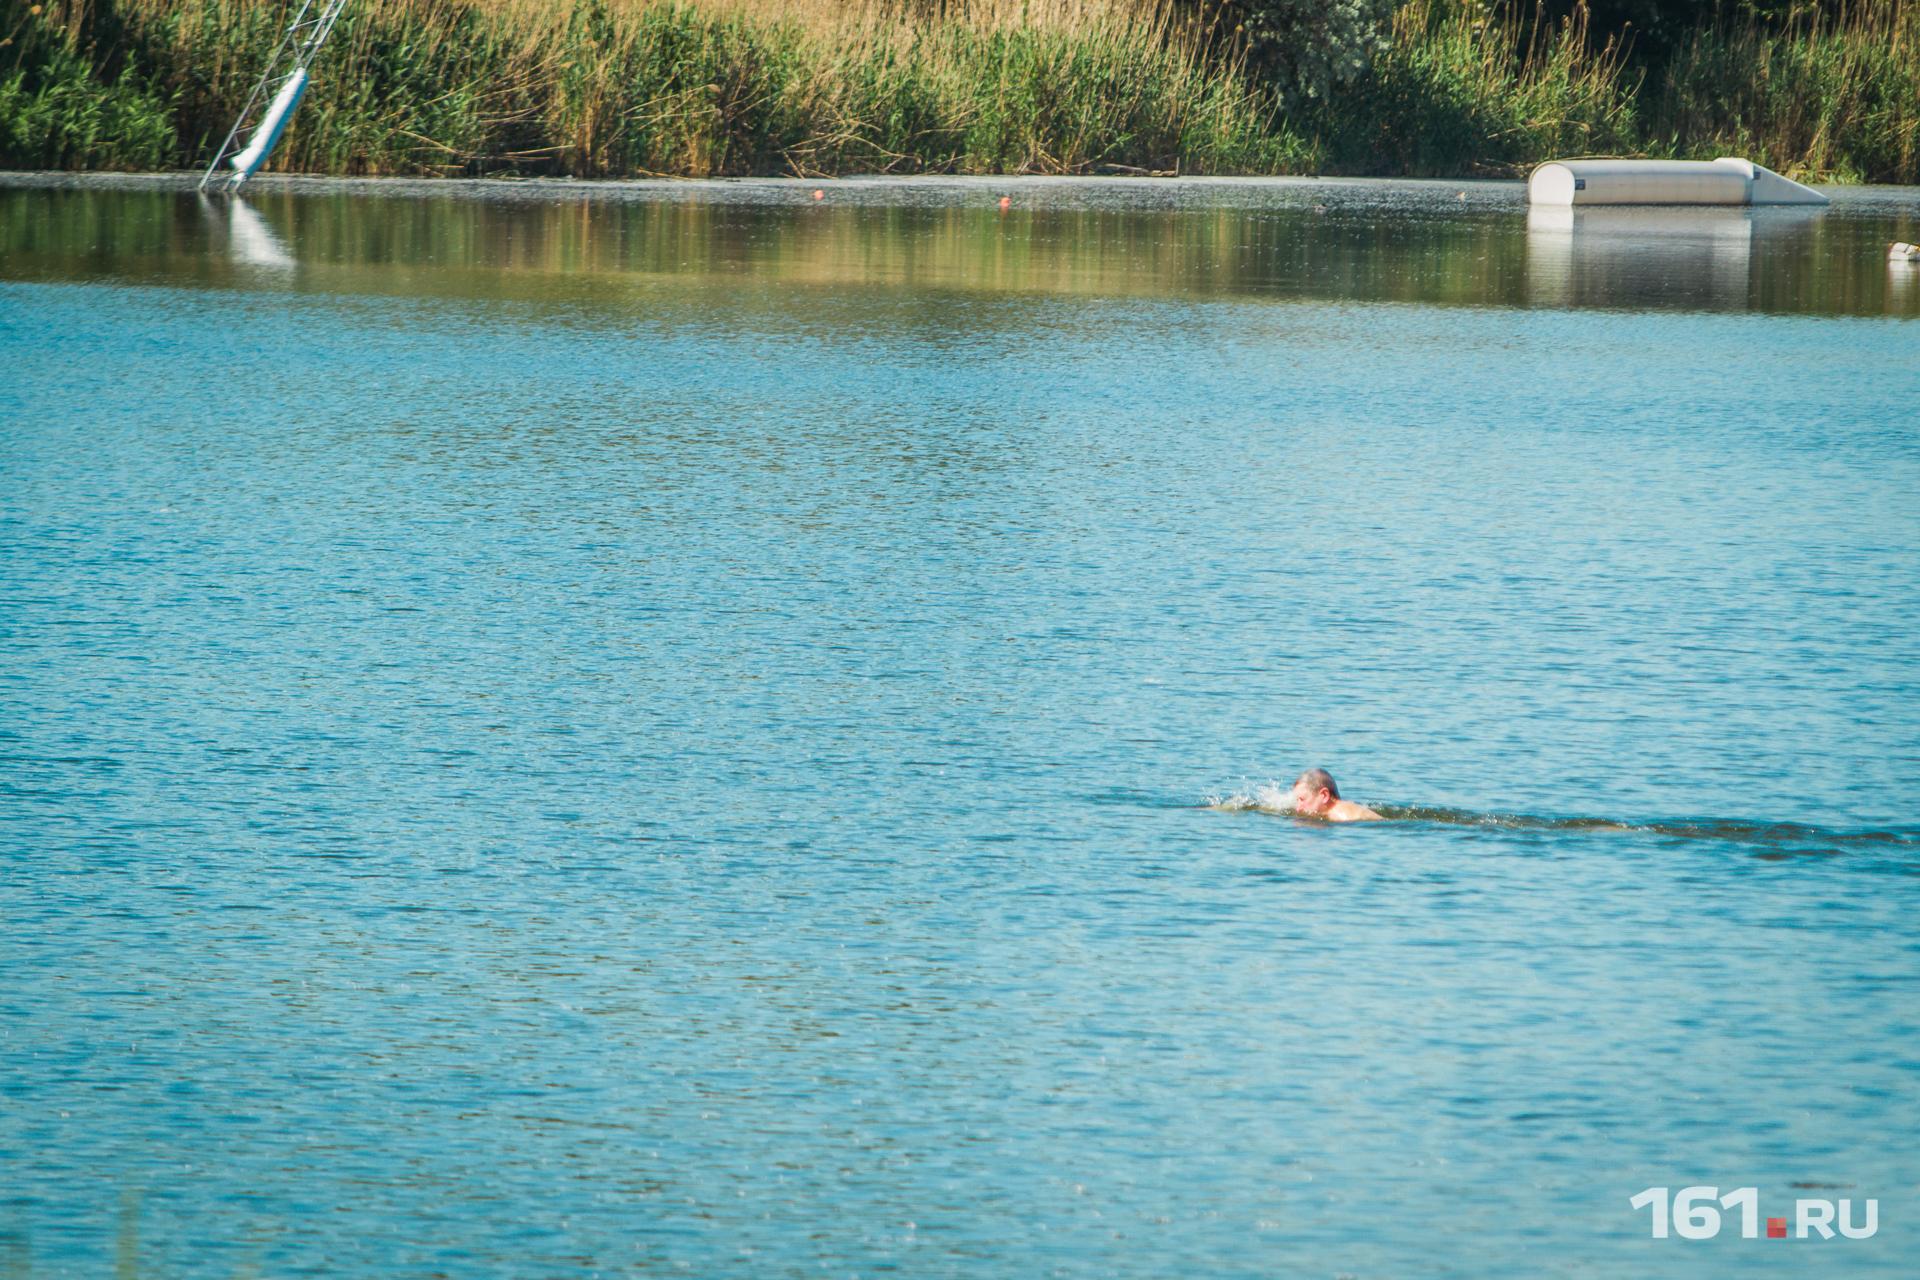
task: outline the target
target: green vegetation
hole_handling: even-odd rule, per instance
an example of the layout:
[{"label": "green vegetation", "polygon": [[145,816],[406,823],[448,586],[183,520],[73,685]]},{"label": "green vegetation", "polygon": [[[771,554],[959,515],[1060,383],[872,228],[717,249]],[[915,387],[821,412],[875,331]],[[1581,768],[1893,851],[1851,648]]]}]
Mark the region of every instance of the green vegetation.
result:
[{"label": "green vegetation", "polygon": [[147,77],[125,65],[114,74],[77,50],[65,32],[43,20],[37,5],[16,14],[0,30],[7,33],[8,47],[0,51],[0,165],[17,168],[104,168],[153,169],[167,164],[178,146],[169,101],[151,88]]},{"label": "green vegetation", "polygon": [[[695,175],[881,172],[1085,172],[1503,174],[1564,154],[1744,155],[1796,176],[1845,181],[1920,182],[1920,3],[1910,0],[1729,7],[1703,25],[1677,26],[1671,3],[1637,0],[1666,15],[1641,53],[1629,27],[1601,23],[1581,0],[1524,9],[1480,0],[1315,0],[473,0],[355,0],[316,70],[316,84],[276,156],[275,168],[324,173]],[[286,19],[286,0],[0,0],[0,167],[154,169],[203,164],[249,89]]]},{"label": "green vegetation", "polygon": [[1411,0],[1396,13],[1391,41],[1348,93],[1317,110],[1309,128],[1325,145],[1330,164],[1341,171],[1415,176],[1509,173],[1554,156],[1638,153],[1634,80],[1616,43],[1594,49],[1582,9],[1560,24],[1534,23],[1522,30],[1480,8],[1438,0]]},{"label": "green vegetation", "polygon": [[1776,34],[1755,22],[1702,29],[1681,42],[1649,97],[1649,146],[1679,156],[1744,155],[1775,167],[1856,182],[1920,183],[1920,4],[1863,3],[1842,8],[1837,15],[1799,14]]}]

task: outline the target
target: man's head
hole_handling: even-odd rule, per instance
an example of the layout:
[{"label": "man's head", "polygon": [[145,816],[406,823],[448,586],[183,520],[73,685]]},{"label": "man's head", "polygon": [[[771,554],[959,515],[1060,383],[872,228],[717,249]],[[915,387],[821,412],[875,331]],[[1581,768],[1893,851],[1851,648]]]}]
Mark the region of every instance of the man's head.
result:
[{"label": "man's head", "polygon": [[1325,769],[1315,768],[1305,771],[1293,784],[1291,794],[1294,811],[1305,816],[1322,816],[1340,799],[1337,785],[1331,775]]}]

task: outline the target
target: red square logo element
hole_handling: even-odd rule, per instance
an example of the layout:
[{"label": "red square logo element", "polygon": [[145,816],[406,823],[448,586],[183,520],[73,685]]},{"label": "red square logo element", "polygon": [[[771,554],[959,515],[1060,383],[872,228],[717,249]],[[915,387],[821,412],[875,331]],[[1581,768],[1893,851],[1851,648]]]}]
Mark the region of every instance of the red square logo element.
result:
[{"label": "red square logo element", "polygon": [[1783,1239],[1787,1237],[1787,1219],[1783,1217],[1768,1217],[1767,1222],[1767,1237],[1771,1239]]}]

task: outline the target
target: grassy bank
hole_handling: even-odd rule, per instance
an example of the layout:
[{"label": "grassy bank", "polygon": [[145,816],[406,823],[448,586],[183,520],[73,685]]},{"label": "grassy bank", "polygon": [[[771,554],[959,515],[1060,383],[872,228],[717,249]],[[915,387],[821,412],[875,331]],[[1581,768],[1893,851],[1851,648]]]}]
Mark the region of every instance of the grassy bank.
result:
[{"label": "grassy bank", "polygon": [[[1465,0],[1409,0],[1368,70],[1340,93],[1288,110],[1240,54],[1230,16],[1183,0],[631,0],[356,0],[323,57],[314,88],[276,157],[276,168],[322,173],[541,174],[596,176],[881,172],[1510,173],[1554,154],[1747,155],[1789,173],[1836,180],[1920,182],[1920,9],[1899,0],[1865,0],[1837,16],[1766,28],[1754,21],[1701,26],[1651,73],[1626,46],[1586,27]],[[276,40],[286,10],[275,0],[0,0],[0,167],[160,169],[204,163]]]},{"label": "grassy bank", "polygon": [[[1263,90],[1162,10],[1132,5],[1024,5],[968,0],[930,23],[880,3],[750,6],[639,0],[363,0],[348,9],[316,72],[316,87],[277,156],[278,167],[325,173],[541,173],[595,176],[874,172],[1075,172],[1106,166],[1201,172],[1278,172],[1310,166],[1313,154],[1274,114]],[[25,24],[42,47],[24,56],[44,66],[37,88],[23,66],[0,84],[0,103],[32,100],[0,147],[0,164],[86,167],[187,165],[217,144],[276,38],[279,7],[231,0],[120,0],[107,23],[103,0],[57,0]]]}]

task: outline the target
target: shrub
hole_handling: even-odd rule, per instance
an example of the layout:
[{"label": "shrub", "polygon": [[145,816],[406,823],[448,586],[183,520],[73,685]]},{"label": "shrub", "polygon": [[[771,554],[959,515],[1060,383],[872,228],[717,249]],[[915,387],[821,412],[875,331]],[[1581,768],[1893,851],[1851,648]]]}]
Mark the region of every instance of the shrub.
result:
[{"label": "shrub", "polygon": [[1395,6],[1394,0],[1230,0],[1229,8],[1251,65],[1260,72],[1291,107],[1327,100],[1333,91],[1358,79],[1366,72],[1374,56],[1385,48]]}]

